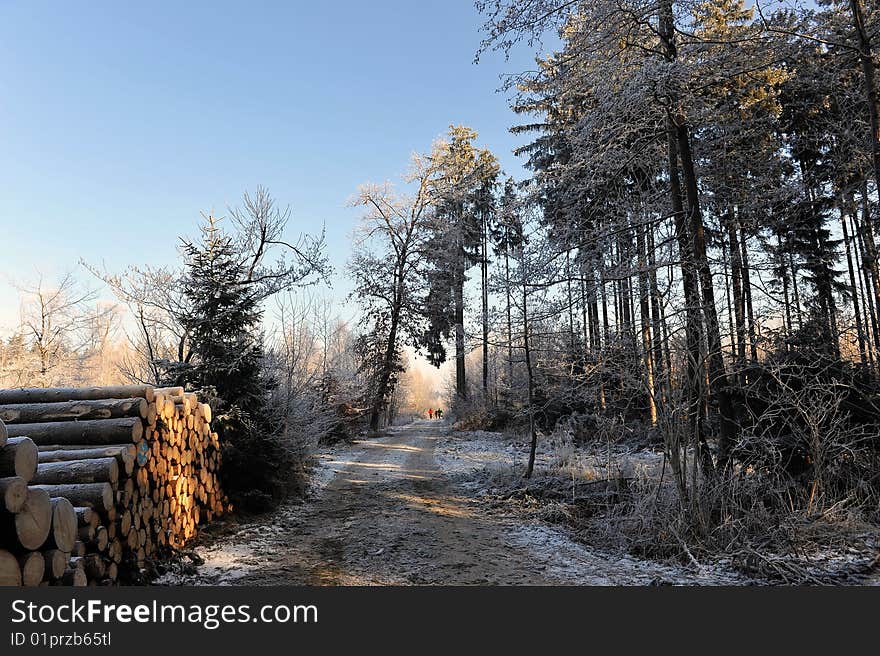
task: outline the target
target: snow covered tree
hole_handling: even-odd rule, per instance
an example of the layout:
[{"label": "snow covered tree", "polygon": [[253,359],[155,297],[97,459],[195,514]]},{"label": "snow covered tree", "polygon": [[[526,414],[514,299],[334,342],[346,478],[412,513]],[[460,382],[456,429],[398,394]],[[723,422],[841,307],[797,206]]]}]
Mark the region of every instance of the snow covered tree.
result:
[{"label": "snow covered tree", "polygon": [[260,333],[261,313],[259,298],[246,283],[247,271],[233,236],[225,233],[214,216],[208,216],[201,228],[201,240],[185,241],[183,247],[185,272],[183,280],[184,292],[189,301],[189,311],[182,321],[189,338],[188,360],[171,371],[174,381],[199,389],[211,387],[215,389],[219,406],[226,409],[236,407],[251,416],[257,416],[262,409],[266,392],[266,383],[261,376],[261,360],[263,352]]},{"label": "snow covered tree", "polygon": [[352,294],[363,310],[361,321],[366,330],[359,342],[364,371],[369,374],[368,404],[370,430],[377,431],[382,414],[395,390],[398,375],[402,370],[402,345],[407,342],[414,346],[422,335],[424,322],[424,270],[428,224],[432,217],[431,177],[434,172],[434,164],[427,156],[415,155],[406,181],[416,189],[412,195],[397,195],[390,184],[362,186],[353,203],[365,210],[354,253],[348,265],[349,273],[356,285]]},{"label": "snow covered tree", "polygon": [[451,126],[447,138],[436,143],[431,153],[432,171],[430,186],[434,212],[430,238],[426,246],[430,263],[426,303],[428,323],[422,342],[432,362],[439,366],[446,358],[444,341],[454,336],[456,369],[456,393],[461,399],[468,396],[465,361],[467,351],[465,327],[465,286],[467,269],[482,260],[492,206],[490,200],[499,170],[497,159],[487,150],[478,148],[473,144],[478,135],[474,130],[463,126]]}]

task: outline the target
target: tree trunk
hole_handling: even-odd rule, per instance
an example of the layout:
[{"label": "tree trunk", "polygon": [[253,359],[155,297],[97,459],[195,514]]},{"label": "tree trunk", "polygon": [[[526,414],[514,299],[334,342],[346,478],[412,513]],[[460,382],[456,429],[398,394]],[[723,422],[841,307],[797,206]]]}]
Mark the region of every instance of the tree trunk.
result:
[{"label": "tree trunk", "polygon": [[488,260],[487,237],[488,228],[485,213],[482,219],[481,250],[481,257],[482,309],[482,387],[484,395],[488,395],[489,359],[489,354],[488,350],[489,344],[488,340],[489,330],[488,303]]},{"label": "tree trunk", "polygon": [[508,387],[512,387],[513,383],[513,350],[512,327],[512,307],[511,286],[509,264],[509,253],[508,251],[509,245],[505,245],[505,282],[506,304],[506,313],[508,357],[508,378],[507,383]]},{"label": "tree trunk", "polygon": [[788,255],[789,267],[792,279],[792,290],[795,306],[795,313],[797,320],[797,325],[799,331],[803,325],[802,306],[800,300],[800,294],[797,273],[797,267],[793,256],[790,252]]},{"label": "tree trunk", "polygon": [[751,280],[750,271],[750,261],[747,244],[747,237],[741,225],[740,227],[740,242],[742,257],[742,266],[743,288],[746,305],[746,313],[748,324],[748,328],[750,351],[750,356],[752,364],[757,364],[758,360],[756,324],[753,305]]},{"label": "tree trunk", "polygon": [[664,356],[664,344],[668,347],[668,341],[664,339],[664,330],[665,322],[662,309],[657,276],[656,251],[653,225],[647,225],[646,230],[650,288],[654,360],[656,377],[660,382],[664,403],[669,393],[669,359]]},{"label": "tree trunk", "polygon": [[[466,399],[468,395],[467,391],[465,351],[464,308],[464,271],[461,265],[457,265],[453,294],[454,298],[455,347],[456,367],[456,394],[461,399]],[[463,260],[464,255],[460,256]]]},{"label": "tree trunk", "polygon": [[[689,415],[695,440],[694,445],[705,473],[711,475],[714,471],[711,455],[708,450],[702,425],[701,408],[703,400],[701,379],[705,376],[702,370],[702,319],[704,319],[707,332],[715,334],[707,336],[711,351],[718,347],[720,339],[714,305],[714,291],[711,287],[711,274],[707,270],[702,220],[699,207],[697,183],[690,148],[688,129],[683,117],[677,113],[677,99],[673,98],[667,113],[668,147],[671,201],[676,227],[676,235],[682,260],[681,265],[686,302],[688,307],[687,336],[689,359]],[[671,0],[661,0],[658,9],[658,32],[664,47],[666,60],[672,63],[677,57],[673,5]],[[714,353],[709,352],[710,376],[722,393],[718,398],[728,412],[722,412],[722,440],[725,453],[731,441],[730,429],[729,400],[726,395],[726,383],[715,370],[717,365],[713,360]],[[702,283],[703,292],[710,295],[701,301],[698,285]],[[688,198],[688,210],[685,214],[683,195]],[[679,163],[684,184],[679,177]]]},{"label": "tree trunk", "polygon": [[878,189],[880,189],[880,112],[878,96],[875,80],[875,67],[873,59],[872,44],[865,25],[862,0],[849,0],[854,28],[859,42],[859,59],[863,75],[863,82],[871,132],[871,148],[874,176]]},{"label": "tree trunk", "polygon": [[649,301],[650,293],[648,281],[645,231],[648,227],[644,224],[636,227],[638,267],[639,295],[640,319],[643,362],[645,374],[646,389],[648,398],[649,416],[652,426],[657,426],[657,413],[656,394],[654,380],[654,365],[651,330],[651,323]]},{"label": "tree trunk", "polygon": [[525,276],[525,267],[523,262],[522,296],[523,310],[523,340],[524,356],[527,374],[528,390],[527,394],[529,414],[530,446],[528,463],[524,477],[528,479],[533,474],[536,455],[537,441],[537,435],[535,423],[534,404],[534,379],[529,332],[530,331],[528,313],[528,282]]},{"label": "tree trunk", "polygon": [[859,301],[858,288],[852,255],[852,246],[847,226],[846,213],[843,203],[840,208],[840,219],[847,262],[850,283],[851,297],[856,325],[858,346],[860,358],[863,367],[868,367],[868,356],[866,348],[865,336],[862,323],[862,315]]},{"label": "tree trunk", "polygon": [[566,249],[566,275],[567,293],[569,340],[569,346],[570,350],[569,361],[574,363],[576,360],[577,349],[576,344],[576,336],[574,324],[574,307],[575,303],[572,288],[572,282],[570,256],[570,251]]},{"label": "tree trunk", "polygon": [[396,337],[399,315],[399,311],[393,310],[391,318],[391,324],[385,353],[383,357],[383,364],[372,405],[370,419],[370,430],[374,432],[378,431],[381,416],[385,405],[385,398],[387,394],[395,358],[396,348]]},{"label": "tree trunk", "polygon": [[[870,291],[873,297],[873,303],[876,313],[880,313],[880,264],[878,264],[878,254],[873,232],[869,197],[866,182],[862,180],[861,191],[861,222],[857,232],[862,246],[863,264],[870,272]],[[880,333],[876,333],[875,338],[875,343],[880,344]],[[880,315],[875,315],[878,324],[880,322]]]},{"label": "tree trunk", "polygon": [[860,228],[856,209],[853,207],[850,219],[852,229],[856,268],[859,279],[859,286],[862,298],[866,307],[866,334],[868,338],[869,345],[874,344],[870,351],[875,352],[880,342],[880,332],[874,306],[870,270],[866,265],[864,251],[860,233]]},{"label": "tree trunk", "polygon": [[744,370],[746,362],[746,334],[745,303],[742,278],[743,274],[743,267],[742,252],[738,237],[739,228],[733,205],[729,205],[726,224],[727,234],[730,246],[733,300],[733,304],[736,334],[736,358],[737,366],[740,370],[741,382],[744,382]]},{"label": "tree trunk", "polygon": [[722,278],[724,282],[724,290],[727,313],[728,327],[728,337],[730,344],[731,366],[735,369],[737,352],[736,339],[736,333],[734,325],[734,318],[733,303],[731,295],[731,280],[732,274],[730,264],[730,254],[727,241],[722,231],[719,236],[721,246],[722,260]]},{"label": "tree trunk", "polygon": [[782,242],[781,235],[777,234],[777,247],[782,265],[782,275],[784,306],[786,336],[788,340],[793,332],[793,327],[791,311],[790,292],[790,284],[789,277],[790,273],[788,265],[786,261],[785,254],[782,249]]},{"label": "tree trunk", "polygon": [[683,117],[675,117],[677,139],[688,208],[688,217],[694,261],[699,277],[702,291],[702,310],[708,346],[708,372],[710,393],[717,400],[720,418],[719,464],[723,469],[729,465],[731,450],[735,442],[737,430],[724,362],[712,275],[708,260],[702,214],[700,209],[698,184],[691,151],[689,132]]}]

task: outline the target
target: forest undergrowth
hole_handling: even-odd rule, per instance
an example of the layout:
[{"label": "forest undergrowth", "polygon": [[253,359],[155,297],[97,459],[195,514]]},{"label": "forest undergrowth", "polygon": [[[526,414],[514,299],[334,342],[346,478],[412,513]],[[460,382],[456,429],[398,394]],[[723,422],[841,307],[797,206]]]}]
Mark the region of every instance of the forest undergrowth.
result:
[{"label": "forest undergrowth", "polygon": [[[875,504],[852,495],[827,503],[813,495],[812,501],[799,483],[739,465],[718,481],[700,483],[698,500],[682,502],[656,429],[643,425],[631,426],[617,420],[571,417],[553,430],[540,436],[534,476],[523,479],[521,467],[486,470],[488,494],[498,508],[564,527],[576,540],[592,548],[701,570],[707,566],[724,566],[752,580],[775,584],[818,585],[858,584],[874,579],[880,571],[880,527]],[[528,448],[528,430],[510,427],[503,433],[484,433],[525,452]],[[455,423],[464,434],[480,430],[478,422],[486,417],[478,413]],[[580,430],[585,424],[591,428],[589,440]]]}]

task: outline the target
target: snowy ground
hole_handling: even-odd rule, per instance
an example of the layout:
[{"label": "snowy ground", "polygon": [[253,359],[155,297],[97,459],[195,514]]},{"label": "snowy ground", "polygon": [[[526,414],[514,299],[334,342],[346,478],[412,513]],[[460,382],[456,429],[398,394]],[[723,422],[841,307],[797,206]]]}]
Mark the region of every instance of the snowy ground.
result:
[{"label": "snowy ground", "polygon": [[[440,422],[421,421],[391,431],[388,436],[327,449],[319,455],[308,500],[287,505],[272,515],[245,524],[218,524],[205,533],[195,552],[204,563],[195,571],[190,567],[166,573],[157,583],[167,585],[304,584],[308,585],[461,584],[609,585],[692,584],[726,585],[751,583],[723,564],[688,567],[653,562],[594,549],[574,539],[564,527],[543,522],[533,514],[519,513],[514,505],[498,504],[496,494],[522,470],[527,453],[525,444],[488,432],[459,433]],[[547,443],[538,455],[538,468],[574,466],[583,474],[584,468],[595,467],[597,475],[605,475],[602,463],[575,459],[558,445]],[[641,454],[634,465],[654,466],[655,456]]]}]

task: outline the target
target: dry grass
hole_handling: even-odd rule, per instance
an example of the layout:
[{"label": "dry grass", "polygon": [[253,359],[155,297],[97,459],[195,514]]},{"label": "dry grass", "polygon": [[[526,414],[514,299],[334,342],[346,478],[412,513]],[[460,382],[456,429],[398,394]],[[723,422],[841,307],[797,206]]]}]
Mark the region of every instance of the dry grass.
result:
[{"label": "dry grass", "polygon": [[808,487],[779,478],[771,479],[758,472],[741,470],[726,480],[711,486],[704,483],[692,500],[683,503],[658,452],[631,449],[611,442],[579,448],[565,433],[548,436],[550,458],[529,483],[507,476],[500,498],[541,520],[566,525],[581,541],[594,547],[625,552],[633,556],[694,566],[723,562],[752,578],[774,584],[826,584],[857,583],[880,568],[880,528],[871,497],[817,498]]}]

